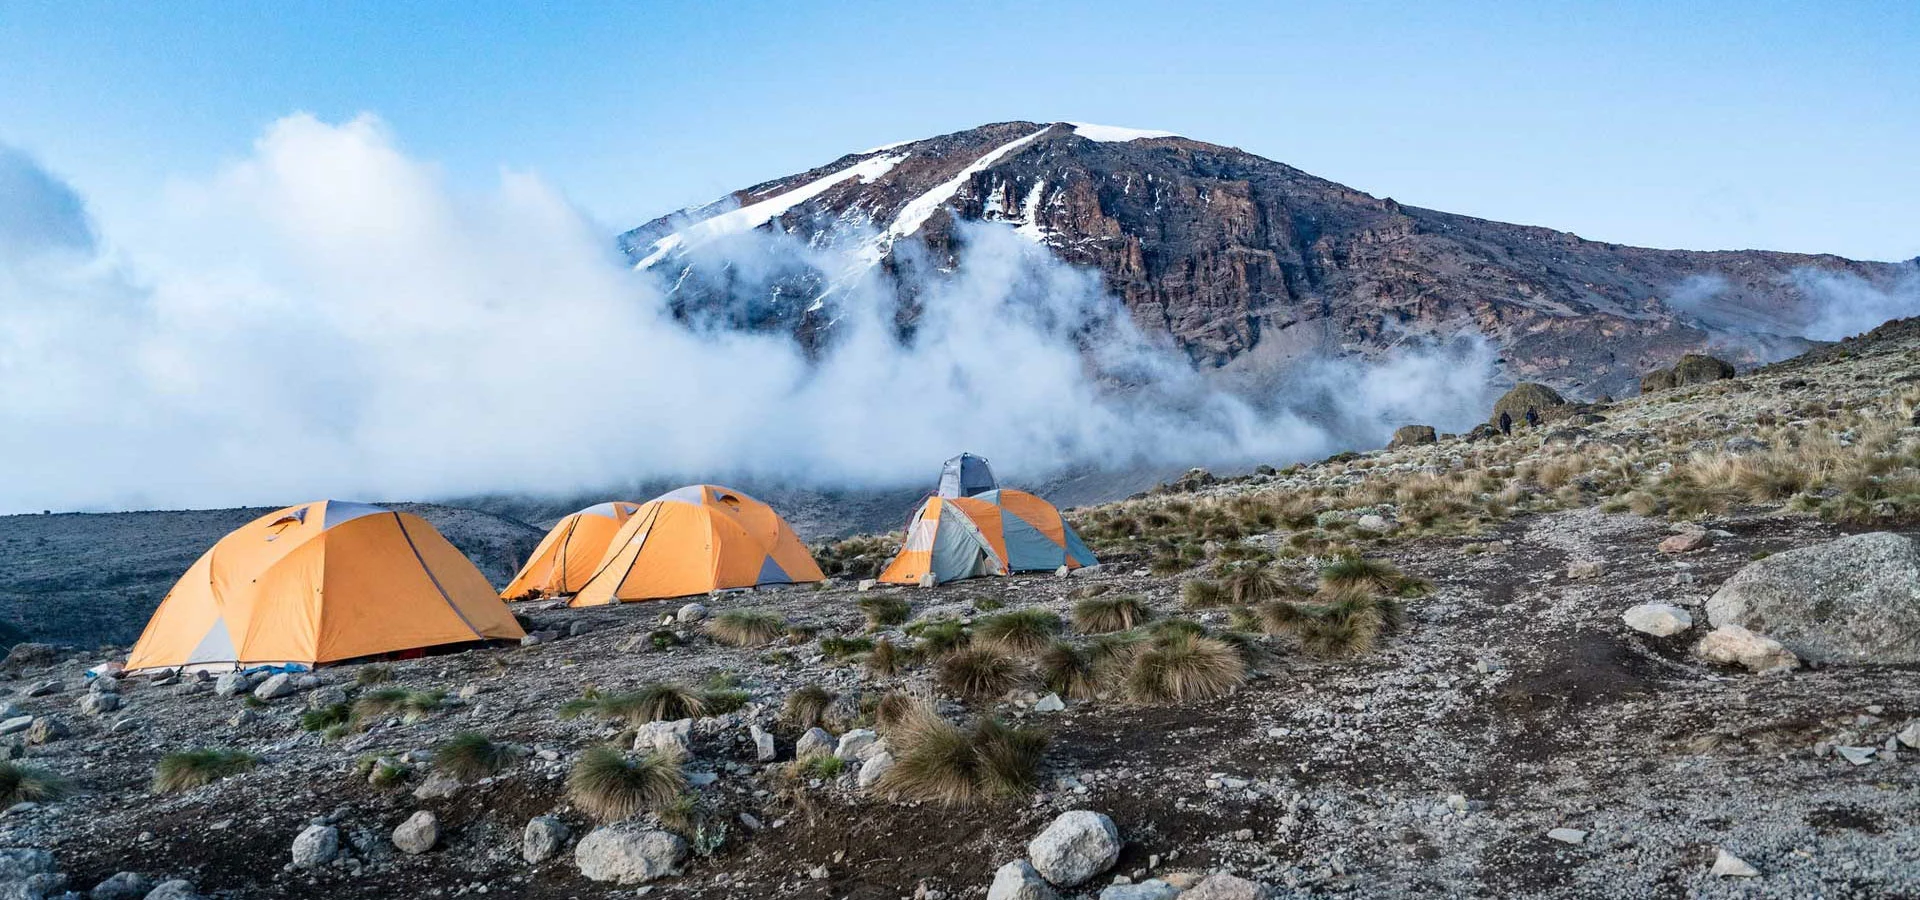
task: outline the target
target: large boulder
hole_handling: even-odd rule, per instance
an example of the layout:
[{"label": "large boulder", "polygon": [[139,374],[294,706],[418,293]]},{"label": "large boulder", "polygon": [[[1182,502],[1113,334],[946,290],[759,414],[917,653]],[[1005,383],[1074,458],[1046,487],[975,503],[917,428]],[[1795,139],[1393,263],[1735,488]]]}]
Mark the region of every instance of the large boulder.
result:
[{"label": "large boulder", "polygon": [[676,873],[688,850],[685,840],[668,832],[627,824],[620,824],[595,829],[580,841],[575,850],[576,863],[583,876],[593,881],[610,882],[623,885],[644,883]]},{"label": "large boulder", "polygon": [[1088,810],[1074,810],[1062,814],[1028,844],[1028,855],[1032,865],[1046,880],[1060,887],[1076,887],[1109,869],[1118,859],[1122,846],[1117,828],[1108,816]]},{"label": "large boulder", "polygon": [[1672,369],[1663,368],[1651,371],[1642,376],[1639,383],[1640,393],[1644,395],[1674,388],[1678,383]]},{"label": "large boulder", "polygon": [[1437,434],[1435,428],[1429,425],[1406,425],[1399,428],[1394,432],[1387,448],[1392,449],[1425,444],[1432,444],[1437,442]]},{"label": "large boulder", "polygon": [[1722,585],[1707,603],[1708,619],[1714,626],[1733,624],[1775,639],[1806,660],[1825,663],[1910,664],[1920,662],[1920,545],[1903,536],[1882,532],[1845,537],[1825,544],[1783,552],[1749,564]]},{"label": "large boulder", "polygon": [[160,884],[147,894],[144,900],[204,900],[203,896],[199,893],[192,882],[184,880],[174,879]]},{"label": "large boulder", "polygon": [[88,894],[89,900],[143,900],[154,887],[150,879],[138,872],[122,871],[98,883]]},{"label": "large boulder", "polygon": [[1714,357],[1700,354],[1685,354],[1677,361],[1672,370],[1676,384],[1682,386],[1731,379],[1736,375],[1735,367],[1729,363]]},{"label": "large boulder", "polygon": [[1547,420],[1558,408],[1566,405],[1567,401],[1550,387],[1536,383],[1520,383],[1497,401],[1489,418],[1490,425],[1504,432],[1523,426],[1537,425]]},{"label": "large boulder", "polygon": [[33,875],[53,873],[55,862],[51,853],[45,850],[25,848],[0,849],[0,881],[12,881],[23,880]]}]

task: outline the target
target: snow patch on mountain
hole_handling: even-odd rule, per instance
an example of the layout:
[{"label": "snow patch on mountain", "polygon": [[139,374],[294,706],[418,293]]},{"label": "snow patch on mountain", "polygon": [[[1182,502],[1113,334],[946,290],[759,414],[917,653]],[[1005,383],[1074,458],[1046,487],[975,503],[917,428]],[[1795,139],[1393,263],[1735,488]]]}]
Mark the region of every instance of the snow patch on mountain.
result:
[{"label": "snow patch on mountain", "polygon": [[1045,181],[1037,181],[1031,189],[1022,204],[1022,214],[1024,221],[1015,228],[1015,233],[1037,244],[1044,244],[1048,236],[1047,230],[1040,224],[1038,216],[1042,199],[1047,185]]},{"label": "snow patch on mountain", "polygon": [[652,251],[634,266],[638,269],[648,268],[676,251],[693,248],[717,238],[749,231],[767,224],[797,206],[850,179],[866,183],[882,176],[907,157],[907,154],[873,157],[795,188],[701,221],[661,238],[652,245]]},{"label": "snow patch on mountain", "polygon": [[1084,123],[1069,122],[1074,128],[1074,134],[1095,142],[1128,142],[1136,140],[1157,138],[1180,137],[1173,132],[1139,129]]},{"label": "snow patch on mountain", "polygon": [[974,176],[1042,136],[1053,126],[1049,125],[1030,134],[1001,145],[980,157],[947,180],[905,204],[885,231],[860,249],[857,257],[865,267],[870,267],[883,259],[897,240],[915,233]]}]

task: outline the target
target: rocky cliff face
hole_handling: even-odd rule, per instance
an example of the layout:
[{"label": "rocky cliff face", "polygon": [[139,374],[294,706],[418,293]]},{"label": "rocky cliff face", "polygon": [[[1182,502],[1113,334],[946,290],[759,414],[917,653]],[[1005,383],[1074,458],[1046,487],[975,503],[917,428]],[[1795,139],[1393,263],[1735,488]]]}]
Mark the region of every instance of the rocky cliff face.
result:
[{"label": "rocky cliff face", "polygon": [[[637,264],[670,275],[681,312],[692,319],[724,314],[728,326],[791,330],[809,347],[831,339],[835,282],[848,274],[796,257],[772,264],[772,277],[698,262],[702,245],[754,228],[780,228],[812,247],[836,245],[850,253],[855,268],[896,269],[907,247],[928,252],[935,267],[951,264],[963,239],[955,220],[997,222],[1046,247],[1066,262],[1096,269],[1142,327],[1169,335],[1197,365],[1227,370],[1270,371],[1302,357],[1330,352],[1374,354],[1413,333],[1448,334],[1470,327],[1500,343],[1512,379],[1543,381],[1584,396],[1628,391],[1638,374],[1708,345],[1745,364],[1806,349],[1799,335],[1816,311],[1795,273],[1815,269],[1883,286],[1914,276],[1920,265],[1859,262],[1832,256],[1755,251],[1705,252],[1657,250],[1588,241],[1570,234],[1404,206],[1239,150],[1162,133],[1056,123],[1009,122],[853,154],[807,172],[752,187],[697,210],[660,219],[622,235],[622,247]],[[910,296],[901,323],[913,321]]]}]

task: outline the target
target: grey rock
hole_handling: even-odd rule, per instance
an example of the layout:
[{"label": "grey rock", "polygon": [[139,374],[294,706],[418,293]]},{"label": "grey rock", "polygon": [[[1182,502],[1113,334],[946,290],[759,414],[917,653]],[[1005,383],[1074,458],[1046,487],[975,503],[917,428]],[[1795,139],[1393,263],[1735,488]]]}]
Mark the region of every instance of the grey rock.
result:
[{"label": "grey rock", "polygon": [[118,694],[110,693],[90,693],[81,699],[79,705],[80,713],[88,715],[100,715],[114,711],[121,707],[121,699]]},{"label": "grey rock", "polygon": [[1207,877],[1181,895],[1184,900],[1265,900],[1269,895],[1267,889],[1258,882],[1223,873],[1217,873]]},{"label": "grey rock", "polygon": [[1109,816],[1088,810],[1073,810],[1060,815],[1028,844],[1028,858],[1035,869],[1049,882],[1059,887],[1077,887],[1111,867],[1119,858],[1121,843],[1117,829]]},{"label": "grey rock", "polygon": [[1035,703],[1033,708],[1037,712],[1056,712],[1063,711],[1066,707],[1064,702],[1057,693],[1048,693]]},{"label": "grey rock", "polygon": [[522,857],[527,863],[536,864],[547,861],[557,855],[570,837],[570,830],[564,822],[553,816],[540,816],[530,820],[523,831],[522,840]]},{"label": "grey rock", "polygon": [[34,720],[33,715],[21,715],[0,721],[0,735],[8,735],[23,732],[31,726]]},{"label": "grey rock", "polygon": [[62,692],[64,688],[63,684],[57,680],[50,680],[31,685],[21,692],[24,697],[32,698],[52,695]]},{"label": "grey rock", "polygon": [[650,722],[638,727],[632,747],[638,751],[654,751],[671,754],[685,754],[689,752],[693,719],[682,719],[671,722]]},{"label": "grey rock", "polygon": [[1792,652],[1775,640],[1752,632],[1738,625],[1728,623],[1720,626],[1703,638],[1692,651],[1700,658],[1715,663],[1743,666],[1756,673],[1790,671],[1798,666],[1799,660]]},{"label": "grey rock", "polygon": [[392,832],[392,841],[396,849],[411,855],[425,854],[439,842],[440,832],[437,816],[431,811],[421,810],[414,813]]},{"label": "grey rock", "polygon": [[1848,762],[1856,766],[1866,765],[1871,763],[1878,749],[1870,747],[1842,746],[1834,746],[1833,751]]},{"label": "grey rock", "polygon": [[443,799],[457,794],[463,786],[460,780],[444,773],[435,772],[412,793],[415,798],[421,800]]},{"label": "grey rock", "polygon": [[258,700],[267,701],[289,696],[318,687],[319,681],[314,676],[289,673],[276,673],[264,680],[254,689],[253,694]]},{"label": "grey rock", "polygon": [[38,874],[48,874],[54,872],[54,859],[51,853],[44,850],[28,848],[0,848],[0,881],[13,880],[23,880],[30,876]]},{"label": "grey rock", "polygon": [[874,786],[894,765],[896,760],[890,753],[883,751],[870,755],[861,766],[857,776],[858,786],[862,789],[868,789]]},{"label": "grey rock", "polygon": [[1751,878],[1760,876],[1760,872],[1754,867],[1739,857],[1732,854],[1723,849],[1718,849],[1716,859],[1710,870],[1710,874],[1717,877],[1728,877]]},{"label": "grey rock", "polygon": [[1547,838],[1567,844],[1577,845],[1584,843],[1589,832],[1583,830],[1563,827],[1551,829],[1547,833]]},{"label": "grey rock", "polygon": [[1645,603],[1630,608],[1622,616],[1622,620],[1636,631],[1660,637],[1668,637],[1688,630],[1692,625],[1691,615],[1684,609],[1664,603]]},{"label": "grey rock", "polygon": [[757,762],[772,762],[777,756],[777,749],[774,737],[757,724],[750,725],[749,734],[755,745]]},{"label": "grey rock", "polygon": [[835,747],[835,743],[831,735],[821,728],[815,727],[807,730],[796,743],[796,759],[806,759],[813,756],[822,755],[831,755]]},{"label": "grey rock", "polygon": [[30,745],[43,745],[68,736],[70,732],[66,725],[54,717],[37,717],[24,732],[24,741]]},{"label": "grey rock", "polygon": [[89,894],[90,900],[141,900],[155,887],[150,879],[139,873],[127,871],[117,873],[96,885]]},{"label": "grey rock", "polygon": [[239,672],[228,672],[219,676],[214,685],[214,691],[217,696],[230,698],[239,696],[250,689],[251,684],[247,676]]},{"label": "grey rock", "polygon": [[95,693],[119,693],[120,683],[118,678],[112,675],[101,674],[95,677],[88,684],[89,691]]},{"label": "grey rock", "polygon": [[575,850],[575,861],[582,875],[590,880],[624,885],[645,883],[676,873],[688,850],[684,840],[670,833],[629,824],[620,824],[595,829],[580,841]]},{"label": "grey rock", "polygon": [[707,618],[709,611],[704,605],[697,603],[689,603],[679,608],[676,614],[676,618],[679,623],[688,625],[700,622]]},{"label": "grey rock", "polygon": [[849,731],[842,735],[834,751],[834,755],[844,761],[862,760],[879,741],[878,735],[874,730],[861,728]]},{"label": "grey rock", "polygon": [[146,895],[145,900],[205,900],[204,896],[198,893],[193,883],[185,880],[177,879],[161,883]]},{"label": "grey rock", "polygon": [[328,825],[310,825],[295,838],[291,848],[292,863],[296,868],[310,869],[325,865],[337,857],[340,847],[340,837],[338,829]]},{"label": "grey rock", "polygon": [[325,686],[316,689],[307,695],[305,703],[309,709],[322,709],[340,704],[348,703],[349,698],[347,693],[343,688],[336,686]]},{"label": "grey rock", "polygon": [[27,876],[23,879],[0,881],[0,900],[49,900],[49,898],[66,898],[67,876],[61,873],[40,873]]},{"label": "grey rock", "polygon": [[1138,883],[1109,885],[1099,893],[1099,900],[1171,900],[1181,893],[1180,889],[1164,881],[1157,879],[1150,879]]},{"label": "grey rock", "polygon": [[1026,860],[1015,860],[1004,865],[997,870],[987,894],[987,900],[1055,900],[1057,894],[1052,888]]},{"label": "grey rock", "polygon": [[1829,543],[1782,552],[1749,564],[1725,583],[1706,604],[1709,620],[1713,625],[1733,624],[1768,635],[1804,659],[1824,663],[1910,664],[1920,661],[1920,544],[1897,534],[1882,532],[1845,537]]}]

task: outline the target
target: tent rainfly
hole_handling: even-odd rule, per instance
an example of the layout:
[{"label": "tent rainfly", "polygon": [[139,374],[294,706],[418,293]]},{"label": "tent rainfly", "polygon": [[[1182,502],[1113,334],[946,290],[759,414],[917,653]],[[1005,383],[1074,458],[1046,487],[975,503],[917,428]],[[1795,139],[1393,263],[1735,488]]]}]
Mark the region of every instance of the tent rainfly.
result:
[{"label": "tent rainfly", "polygon": [[570,595],[578,591],[591,578],[620,528],[640,508],[638,503],[615,501],[596,504],[564,517],[556,523],[500,595],[508,601]]},{"label": "tent rainfly", "polygon": [[594,575],[571,601],[573,607],[695,595],[719,590],[822,581],[825,576],[793,529],[769,506],[741,492],[719,486],[702,484],[679,488],[643,504],[613,538]]},{"label": "tent rainfly", "polygon": [[174,667],[213,670],[259,666],[310,666],[367,656],[489,639],[519,639],[525,634],[485,578],[463,554],[420,517],[365,504],[321,501],[271,512],[225,536],[199,558],[164,598],[127,659],[129,672]]},{"label": "tent rainfly", "polygon": [[971,453],[964,452],[944,462],[937,493],[940,497],[969,497],[997,489],[998,485],[987,459]]},{"label": "tent rainfly", "polygon": [[1081,568],[1098,562],[1054,505],[1030,493],[1012,489],[994,489],[972,497],[929,497],[911,517],[904,545],[877,578],[887,583],[932,585],[975,576]]}]

